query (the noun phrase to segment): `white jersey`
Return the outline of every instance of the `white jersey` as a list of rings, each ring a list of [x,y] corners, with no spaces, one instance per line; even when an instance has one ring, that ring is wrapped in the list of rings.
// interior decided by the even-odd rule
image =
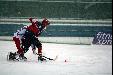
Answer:
[[[25,33],[27,29],[27,26],[24,27],[19,30],[17,30],[16,34],[15,32],[13,37],[19,38],[21,44],[22,42],[23,35],[25,34]],[[34,51],[36,49],[34,45],[32,44],[31,46]]]
[[[20,30],[17,30],[16,34],[15,32],[13,37],[19,38],[20,42],[22,38],[25,33],[27,27],[25,27],[21,28]]]

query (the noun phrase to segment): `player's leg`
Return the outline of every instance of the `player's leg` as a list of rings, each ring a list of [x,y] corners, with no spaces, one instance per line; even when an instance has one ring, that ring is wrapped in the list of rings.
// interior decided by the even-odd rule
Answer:
[[[23,53],[23,50],[22,45],[19,39],[20,38],[13,37],[13,41],[15,42],[16,47],[18,51],[16,52],[19,54]]]
[[[23,55],[29,50],[30,45],[31,47],[31,42],[26,39],[23,39],[22,42],[23,52],[24,53],[20,54],[20,58],[24,59],[28,59]]]
[[[9,60],[18,60],[20,55],[24,53],[21,42],[20,42],[19,38],[13,37],[13,42],[14,40],[17,50],[18,51],[14,53],[10,52],[8,53],[7,58]]]
[[[35,41],[33,43],[38,49],[38,53],[39,57],[38,55],[38,61],[47,61],[45,60],[47,59],[43,58],[42,53],[42,45],[40,41],[39,42],[38,38],[35,38]]]
[[[41,56],[42,52],[42,45],[40,41],[39,42],[38,38],[35,38],[33,42],[33,46],[34,44],[38,49],[38,54],[40,54]]]

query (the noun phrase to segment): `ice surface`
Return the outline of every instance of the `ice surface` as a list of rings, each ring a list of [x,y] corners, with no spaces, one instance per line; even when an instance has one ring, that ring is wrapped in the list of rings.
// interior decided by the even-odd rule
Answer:
[[[28,61],[26,62],[10,62],[6,60],[7,53],[10,51],[15,52],[16,50],[16,46],[15,48],[14,42],[10,41],[0,41],[0,75],[112,75],[112,46],[108,46],[104,45],[105,46],[91,45],[75,45],[61,44],[43,43],[43,51],[44,55],[49,57],[53,58],[57,55],[58,55],[58,59],[54,62],[46,62],[40,63],[42,62],[37,62],[37,56],[32,54],[31,48],[26,54],[27,59],[28,57]],[[66,63],[65,61],[66,59]]]

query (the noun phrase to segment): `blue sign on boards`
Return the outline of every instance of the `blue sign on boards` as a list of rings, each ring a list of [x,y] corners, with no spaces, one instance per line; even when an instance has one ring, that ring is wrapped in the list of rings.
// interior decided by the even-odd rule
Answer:
[[[111,33],[99,32],[98,32],[94,38],[92,44],[101,45],[112,45],[112,34]]]

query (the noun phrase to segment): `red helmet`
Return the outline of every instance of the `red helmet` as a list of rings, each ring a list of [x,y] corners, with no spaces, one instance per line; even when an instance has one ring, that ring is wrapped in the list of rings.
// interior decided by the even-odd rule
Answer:
[[[50,23],[46,18],[42,21],[42,25],[46,26],[45,27],[49,25]]]

